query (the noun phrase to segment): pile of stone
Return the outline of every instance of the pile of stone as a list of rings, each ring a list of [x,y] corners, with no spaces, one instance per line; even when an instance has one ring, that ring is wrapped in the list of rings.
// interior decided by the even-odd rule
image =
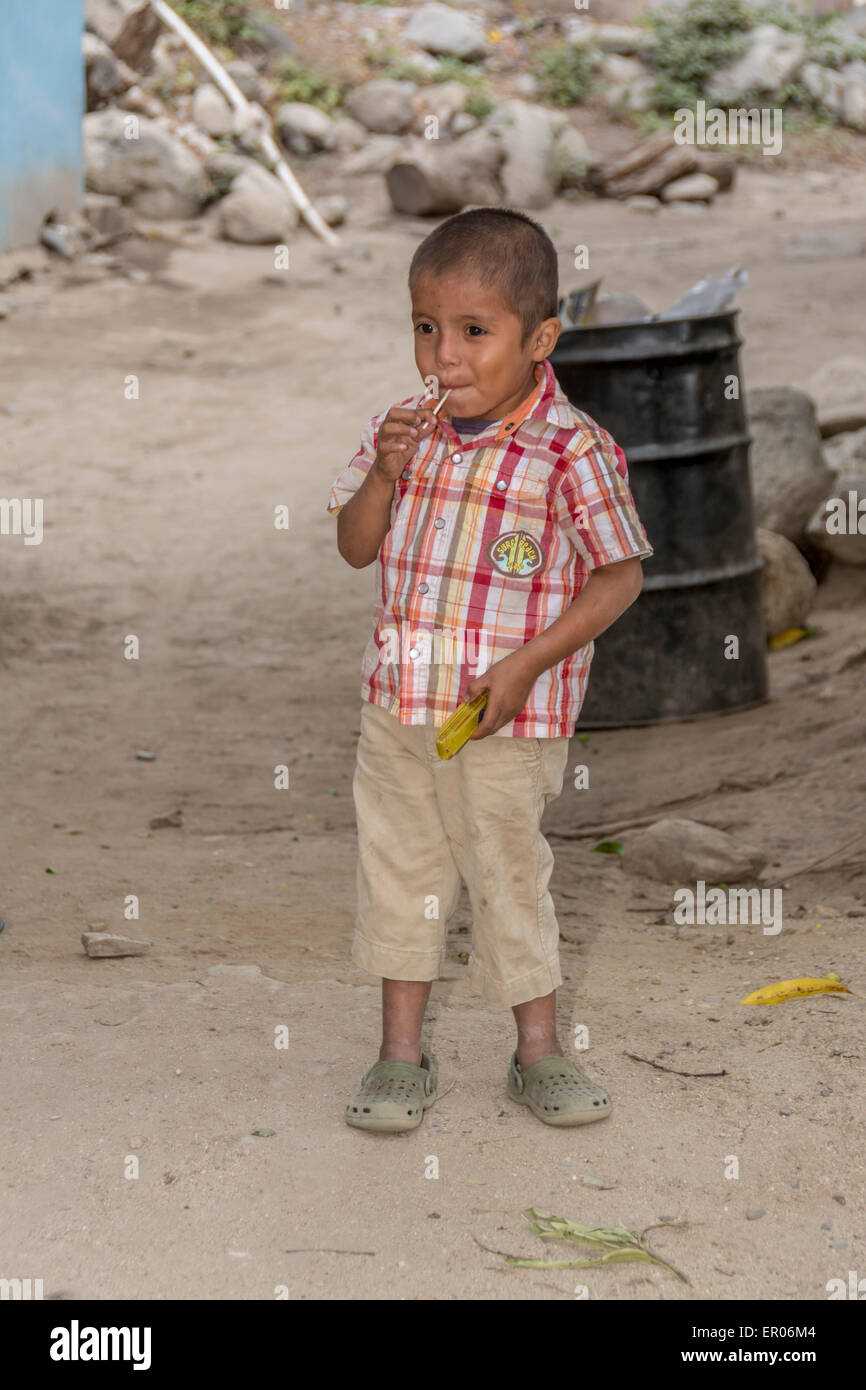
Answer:
[[[747,46],[742,56],[711,73],[702,91],[707,103],[724,106],[755,102],[762,106],[774,106],[783,99],[786,88],[798,83],[815,105],[852,129],[866,132],[866,64],[860,56],[846,60],[846,53],[866,43],[866,10],[859,8],[835,19],[827,29],[827,38],[836,41],[838,67],[812,61],[805,37],[771,23],[758,25],[747,34]],[[652,109],[655,78],[648,62],[651,31],[638,26],[598,24],[586,17],[577,16],[568,22],[567,42],[586,49],[596,58],[600,89],[607,104],[632,112]]]
[[[805,624],[816,590],[816,580],[804,555],[815,555],[847,565],[866,566],[866,358],[842,357],[827,363],[815,373],[804,391],[788,387],[751,390],[748,397],[749,424],[752,435],[751,461],[759,550],[765,564],[762,579],[766,624],[770,638]]]
[[[226,65],[253,110],[269,109],[278,137],[292,160],[324,159],[333,191],[318,209],[332,226],[347,216],[353,178],[383,177],[395,212],[415,215],[443,215],[480,202],[540,209],[579,190],[622,199],[638,210],[654,211],[661,202],[709,203],[734,182],[735,163],[723,153],[704,152],[662,130],[611,161],[599,161],[575,123],[573,113],[538,104],[538,83],[526,70],[526,35],[537,21],[506,15],[488,0],[460,9],[437,1],[416,8],[391,6],[370,19],[361,37],[367,45],[386,34],[412,78],[379,78],[356,85],[332,115],[305,101],[279,104],[278,89],[268,70],[274,51],[292,52],[292,41],[278,25],[269,26],[272,49]],[[178,36],[165,30],[147,0],[85,0],[84,62],[88,97],[84,128],[87,183],[92,195],[85,208],[107,226],[111,198],[119,226],[120,210],[153,218],[191,218],[206,210],[217,234],[234,241],[267,243],[285,240],[298,224],[298,213],[286,189],[260,158],[254,132],[202,74]],[[765,24],[754,30],[746,55],[707,81],[707,100],[759,99],[766,106],[786,84],[797,80],[847,124],[866,131],[866,63],[856,59],[832,70],[810,62],[802,37]],[[607,105],[613,114],[645,111],[652,105],[655,78],[648,64],[652,32],[641,27],[551,16],[544,21],[570,45],[590,52],[595,75],[592,101]],[[492,78],[510,73],[517,95],[498,102],[482,117],[468,85],[458,80],[440,81],[442,59],[469,62]],[[866,34],[866,7],[838,22],[846,43]],[[356,8],[336,3],[326,7],[330,19],[358,20]]]

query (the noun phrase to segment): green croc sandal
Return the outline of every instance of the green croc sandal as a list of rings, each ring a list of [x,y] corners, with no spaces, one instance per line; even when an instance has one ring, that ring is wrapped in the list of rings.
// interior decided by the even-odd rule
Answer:
[[[606,1092],[592,1082],[575,1062],[567,1058],[552,1056],[541,1059],[522,1071],[515,1051],[511,1060],[508,1077],[508,1096],[516,1102],[529,1105],[533,1113],[545,1123],[556,1126],[574,1126],[593,1122],[609,1116],[612,1110],[610,1098]]]
[[[346,1122],[352,1126],[377,1132],[399,1132],[414,1129],[420,1125],[424,1110],[434,1102],[437,1080],[437,1070],[434,1060],[422,1052],[420,1066],[399,1060],[378,1061],[363,1077],[360,1091],[353,1097],[346,1109]]]

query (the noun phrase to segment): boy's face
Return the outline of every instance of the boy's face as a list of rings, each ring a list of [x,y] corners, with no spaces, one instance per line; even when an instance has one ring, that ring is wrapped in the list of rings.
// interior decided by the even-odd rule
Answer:
[[[415,360],[422,378],[433,374],[439,379],[440,393],[452,389],[442,413],[459,417],[502,418],[525,399],[535,386],[534,365],[548,356],[555,345],[563,325],[555,318],[544,320],[521,346],[522,322],[503,301],[494,288],[481,286],[473,275],[457,269],[438,275],[420,276],[412,290],[412,313],[415,343]]]

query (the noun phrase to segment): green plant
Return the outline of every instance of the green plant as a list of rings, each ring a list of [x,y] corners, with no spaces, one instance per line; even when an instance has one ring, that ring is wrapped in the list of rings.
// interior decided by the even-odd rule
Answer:
[[[600,60],[600,54],[586,46],[570,46],[561,44],[541,50],[535,55],[531,69],[538,82],[541,96],[554,106],[569,107],[578,104],[591,90],[594,70]]]
[[[740,56],[748,45],[748,31],[755,25],[754,13],[743,0],[692,0],[685,10],[668,6],[643,16],[642,21],[651,31],[652,42],[648,49],[647,62],[656,74],[654,103],[657,110],[668,111],[694,106],[702,94],[705,82],[716,69]]]
[[[266,41],[266,33],[261,22],[251,12],[246,0],[173,0],[173,8],[194,30],[202,38],[211,44],[229,46],[238,41],[259,45]]]
[[[329,113],[339,106],[343,95],[343,84],[339,76],[323,68],[305,68],[290,56],[284,56],[277,65],[275,76],[276,95],[279,102],[303,102],[317,107]]]

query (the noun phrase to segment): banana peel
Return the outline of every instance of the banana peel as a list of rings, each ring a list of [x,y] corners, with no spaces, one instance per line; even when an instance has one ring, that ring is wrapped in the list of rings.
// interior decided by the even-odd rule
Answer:
[[[849,994],[857,998],[862,998],[842,984],[839,976],[832,973],[825,977],[803,977],[779,982],[756,991],[739,1002],[744,1005],[774,1005],[791,999],[826,994]]]

